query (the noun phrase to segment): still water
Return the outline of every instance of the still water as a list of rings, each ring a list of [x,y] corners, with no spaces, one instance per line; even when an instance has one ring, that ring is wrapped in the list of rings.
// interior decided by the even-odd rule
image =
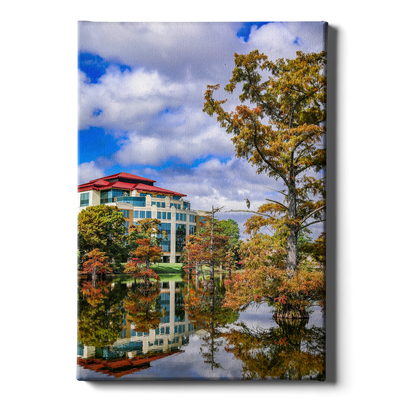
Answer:
[[[149,288],[134,282],[129,276],[120,275],[94,282],[84,279],[79,279],[78,292],[78,323],[77,380],[259,380],[272,379],[297,380],[304,379],[325,380],[325,320],[320,308],[315,306],[309,320],[276,323],[273,317],[274,309],[266,304],[258,305],[251,304],[244,310],[236,311],[223,307],[225,289],[223,276],[216,280],[215,288],[205,288],[201,281],[174,275],[161,275],[161,282]]]

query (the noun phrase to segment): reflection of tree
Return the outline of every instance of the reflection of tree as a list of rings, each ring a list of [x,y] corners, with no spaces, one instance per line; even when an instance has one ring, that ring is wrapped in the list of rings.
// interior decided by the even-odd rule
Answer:
[[[127,295],[124,300],[124,309],[126,310],[127,314],[131,321],[135,326],[134,330],[138,332],[146,332],[150,329],[156,329],[159,325],[164,314],[160,301],[160,286],[156,285],[148,286],[144,284],[139,284],[127,292]]]
[[[119,291],[110,290],[111,283],[105,282],[98,282],[95,288],[91,282],[83,282],[80,290],[82,297],[79,303],[78,316],[78,339],[83,345],[90,346],[94,346],[99,348],[113,344],[119,336],[121,323],[123,318],[123,311],[120,306],[121,302],[121,297]]]
[[[226,351],[232,353],[235,357],[243,362],[243,379],[249,380],[254,379],[265,379],[270,378],[292,380],[308,379],[319,380],[325,380],[325,329],[316,327],[306,328],[307,320],[278,320],[279,327],[270,329],[250,328],[243,323],[239,324],[233,329],[223,335],[227,341]]]
[[[223,308],[222,303],[224,296],[224,291],[222,285],[204,285],[197,281],[195,285],[190,279],[188,282],[188,288],[184,290],[185,294],[184,298],[185,310],[188,314],[188,318],[196,329],[201,329],[208,333],[201,338],[203,342],[200,350],[202,355],[205,360],[204,362],[211,365],[211,369],[222,367],[215,358],[222,343],[223,330],[229,323],[233,323],[238,317],[239,313],[228,308]]]

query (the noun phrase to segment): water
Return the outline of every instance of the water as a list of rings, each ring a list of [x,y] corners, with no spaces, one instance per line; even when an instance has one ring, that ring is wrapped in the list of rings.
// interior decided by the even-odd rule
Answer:
[[[278,325],[273,318],[274,309],[266,304],[252,305],[239,312],[223,307],[225,289],[223,279],[217,279],[215,289],[205,288],[201,281],[169,275],[161,276],[161,283],[148,288],[134,282],[128,276],[120,275],[93,283],[89,280],[79,280],[78,297],[78,354],[77,379],[82,380],[219,380],[310,379],[325,380],[325,322],[319,306],[314,307],[309,321],[282,322]]]

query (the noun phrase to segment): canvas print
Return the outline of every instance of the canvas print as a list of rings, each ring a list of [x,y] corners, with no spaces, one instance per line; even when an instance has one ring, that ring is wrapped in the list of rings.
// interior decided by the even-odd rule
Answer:
[[[78,22],[78,29],[78,254],[77,379],[82,381],[105,380],[325,380],[325,270],[326,258],[325,217],[327,52],[325,22],[145,23]]]

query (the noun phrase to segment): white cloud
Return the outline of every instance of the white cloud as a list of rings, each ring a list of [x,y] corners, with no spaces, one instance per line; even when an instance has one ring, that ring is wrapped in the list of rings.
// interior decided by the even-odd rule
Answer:
[[[190,164],[195,160],[200,158],[204,158],[210,154],[225,157],[233,155],[234,149],[229,137],[224,132],[218,131],[218,127],[213,124],[204,130],[201,129],[205,122],[197,127],[195,121],[201,119],[206,120],[208,116],[193,114],[189,112],[186,114],[188,120],[182,126],[176,125],[171,125],[169,129],[153,132],[153,137],[136,131],[128,133],[127,138],[123,143],[120,150],[113,155],[115,161],[125,167],[133,165],[149,165],[160,166],[168,160],[173,158],[177,161]]]
[[[98,84],[91,84],[85,83],[86,78],[84,73],[80,72],[79,77],[79,125],[80,129],[85,129],[89,126],[100,126],[111,130],[131,130],[135,128],[145,128],[147,123],[156,115],[167,108],[175,108],[180,106],[185,96],[190,90],[190,86],[172,82],[162,76],[156,71],[151,72],[140,69],[131,72],[127,70],[122,73],[118,68],[110,67],[106,74],[102,76]],[[96,116],[96,110],[101,110],[100,114]]]
[[[212,78],[220,75],[227,61],[232,61],[232,47],[242,48],[243,44],[236,36],[236,32],[239,28],[240,24],[221,23],[217,24],[209,23],[98,23],[84,22],[79,24],[79,50],[83,52],[89,52],[97,54],[106,59],[113,60],[135,67],[139,65],[149,70],[158,70],[161,74],[172,77],[176,80],[207,78]]]
[[[257,49],[267,55],[269,59],[274,60],[277,58],[292,58],[296,57],[296,51],[300,50],[304,52],[319,52],[324,49],[323,23],[286,22],[284,23],[272,23],[262,26],[257,30],[253,28],[247,44],[247,51]]]
[[[277,194],[266,187],[279,188],[278,182],[269,177],[265,174],[257,175],[254,168],[242,159],[232,158],[225,163],[216,158],[212,158],[195,168],[168,168],[161,170],[153,170],[147,169],[146,172],[157,181],[156,185],[186,194],[193,209],[209,211],[213,207],[224,207],[222,211],[216,215],[218,219],[233,219],[237,221],[243,234],[243,223],[253,214],[247,213],[226,213],[230,210],[247,210],[244,198],[249,198],[251,202],[251,209],[255,210],[264,203],[266,197],[278,199]],[[139,171],[131,172],[141,175]]]
[[[97,166],[94,160],[90,162],[87,162],[83,163],[78,166],[78,183],[80,184],[89,182],[91,180],[105,176],[105,174],[104,170]]]

